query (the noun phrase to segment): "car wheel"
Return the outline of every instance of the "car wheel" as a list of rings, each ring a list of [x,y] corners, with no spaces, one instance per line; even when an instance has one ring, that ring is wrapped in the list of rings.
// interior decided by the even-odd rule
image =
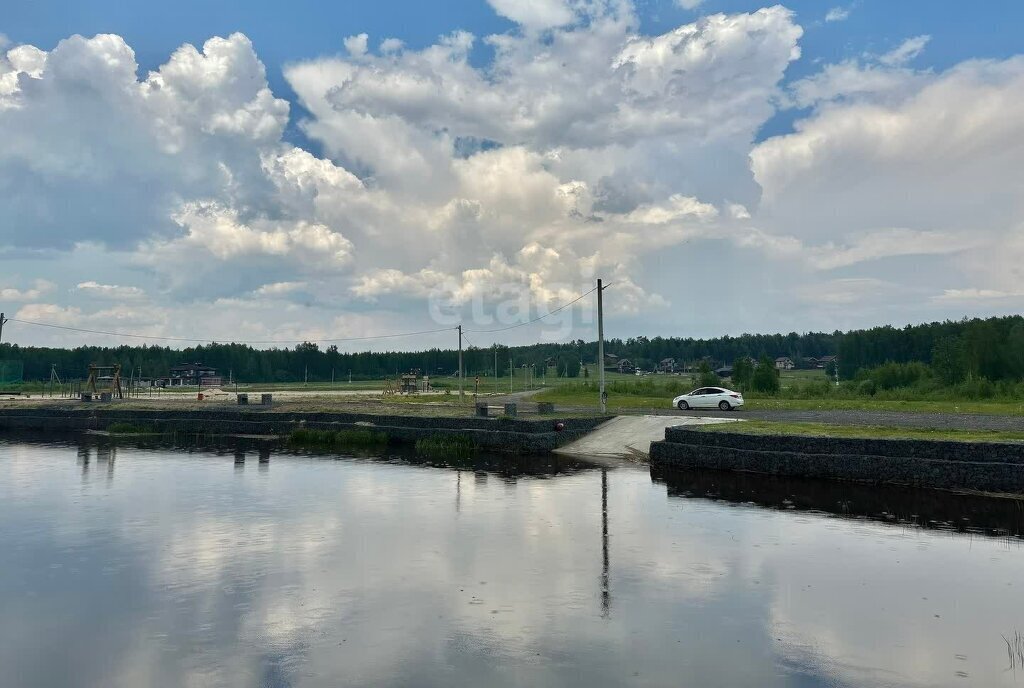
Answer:
[[[729,402],[723,400],[719,404],[719,408],[723,411],[730,411],[732,408]]]
[[[677,405],[678,409],[682,411],[686,411],[690,409],[690,408],[688,404],[685,400],[680,400]]]

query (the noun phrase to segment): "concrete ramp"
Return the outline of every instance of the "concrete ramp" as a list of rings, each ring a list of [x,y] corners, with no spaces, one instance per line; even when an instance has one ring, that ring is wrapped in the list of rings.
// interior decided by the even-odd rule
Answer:
[[[583,458],[625,459],[646,461],[649,455],[651,441],[664,440],[665,428],[674,426],[732,422],[740,420],[735,418],[690,417],[644,415],[642,416],[618,416],[600,425],[585,436],[569,444],[555,450],[556,453]]]

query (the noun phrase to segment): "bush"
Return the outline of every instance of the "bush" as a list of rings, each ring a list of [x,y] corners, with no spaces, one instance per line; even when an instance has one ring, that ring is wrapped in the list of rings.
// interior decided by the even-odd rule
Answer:
[[[711,369],[707,361],[702,361],[698,369],[698,376],[696,382],[696,387],[704,387],[717,386],[720,384],[720,380],[716,374]]]
[[[417,440],[415,445],[416,453],[433,458],[446,459],[463,459],[471,457],[476,450],[476,446],[472,439],[464,435],[456,435],[440,434]]]
[[[825,398],[833,395],[835,386],[826,380],[815,380],[813,381],[808,381],[802,384],[795,384],[787,388],[782,388],[781,393],[787,398],[796,399]]]
[[[754,391],[769,395],[775,395],[779,393],[781,386],[778,372],[767,356],[762,356],[754,373],[751,380],[751,387]]]
[[[289,436],[288,443],[293,446],[334,448],[335,447],[357,447],[378,446],[387,444],[389,437],[384,433],[367,430],[344,430],[338,431],[307,429],[295,429]]]
[[[874,396],[877,390],[875,381],[872,379],[867,379],[860,381],[857,385],[857,394],[864,396]]]
[[[871,369],[858,371],[856,379],[869,379],[874,382],[876,389],[885,390],[912,386],[921,381],[931,377],[931,371],[928,366],[919,362],[913,361],[908,363],[887,363]]]
[[[990,399],[996,395],[996,387],[990,380],[983,378],[976,378],[955,386],[954,388],[956,396],[963,399],[973,400],[982,399]]]
[[[146,434],[156,432],[154,426],[144,425],[136,425],[131,423],[121,422],[116,422],[111,424],[107,427],[107,431],[114,434]]]

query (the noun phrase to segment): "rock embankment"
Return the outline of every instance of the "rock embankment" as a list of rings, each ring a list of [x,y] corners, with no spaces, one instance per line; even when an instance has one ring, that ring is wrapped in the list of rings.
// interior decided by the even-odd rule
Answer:
[[[989,443],[894,439],[837,438],[782,435],[761,435],[731,432],[708,432],[684,427],[666,428],[665,439],[651,444],[650,460],[653,466],[684,469],[694,468],[762,473],[785,476],[835,479],[936,488],[1024,494],[1024,444],[995,442]]]
[[[32,430],[56,432],[67,431],[104,430],[116,422],[152,428],[156,432],[253,435],[287,435],[299,428],[325,430],[372,429],[387,435],[390,442],[413,443],[418,440],[445,434],[468,436],[479,448],[510,453],[547,453],[586,434],[608,417],[525,420],[501,418],[483,418],[386,415],[347,413],[320,413],[210,410],[193,411],[85,408],[80,410],[31,408],[27,409],[0,409],[0,431]]]

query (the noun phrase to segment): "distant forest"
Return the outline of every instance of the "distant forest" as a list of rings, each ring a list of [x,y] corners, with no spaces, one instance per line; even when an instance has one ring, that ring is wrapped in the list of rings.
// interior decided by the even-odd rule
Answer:
[[[852,380],[860,370],[888,363],[920,362],[931,366],[938,375],[952,382],[975,376],[992,380],[1024,380],[1024,319],[1020,315],[996,318],[938,322],[897,328],[889,326],[847,332],[728,336],[710,339],[668,337],[613,339],[606,341],[605,352],[629,359],[642,370],[651,370],[664,358],[674,358],[679,366],[705,360],[713,365],[730,364],[740,357],[789,357],[798,363],[805,358],[838,355],[840,376]],[[49,379],[52,364],[63,379],[85,378],[89,363],[105,365],[120,363],[125,372],[140,368],[144,377],[166,377],[172,365],[198,362],[217,368],[220,374],[244,382],[298,382],[308,374],[309,381],[360,379],[379,379],[416,369],[433,376],[452,375],[457,369],[458,354],[456,349],[431,349],[426,351],[342,353],[334,346],[323,349],[306,342],[290,349],[257,349],[241,344],[212,344],[178,350],[159,346],[79,347],[72,349],[21,346],[7,343],[0,345],[0,360],[21,361],[26,381]],[[493,376],[496,351],[498,376],[507,376],[510,353],[515,367],[544,365],[545,360],[554,359],[559,374],[574,377],[580,374],[580,364],[596,364],[597,343],[580,340],[566,343],[480,349],[471,346],[463,353],[467,376]]]

